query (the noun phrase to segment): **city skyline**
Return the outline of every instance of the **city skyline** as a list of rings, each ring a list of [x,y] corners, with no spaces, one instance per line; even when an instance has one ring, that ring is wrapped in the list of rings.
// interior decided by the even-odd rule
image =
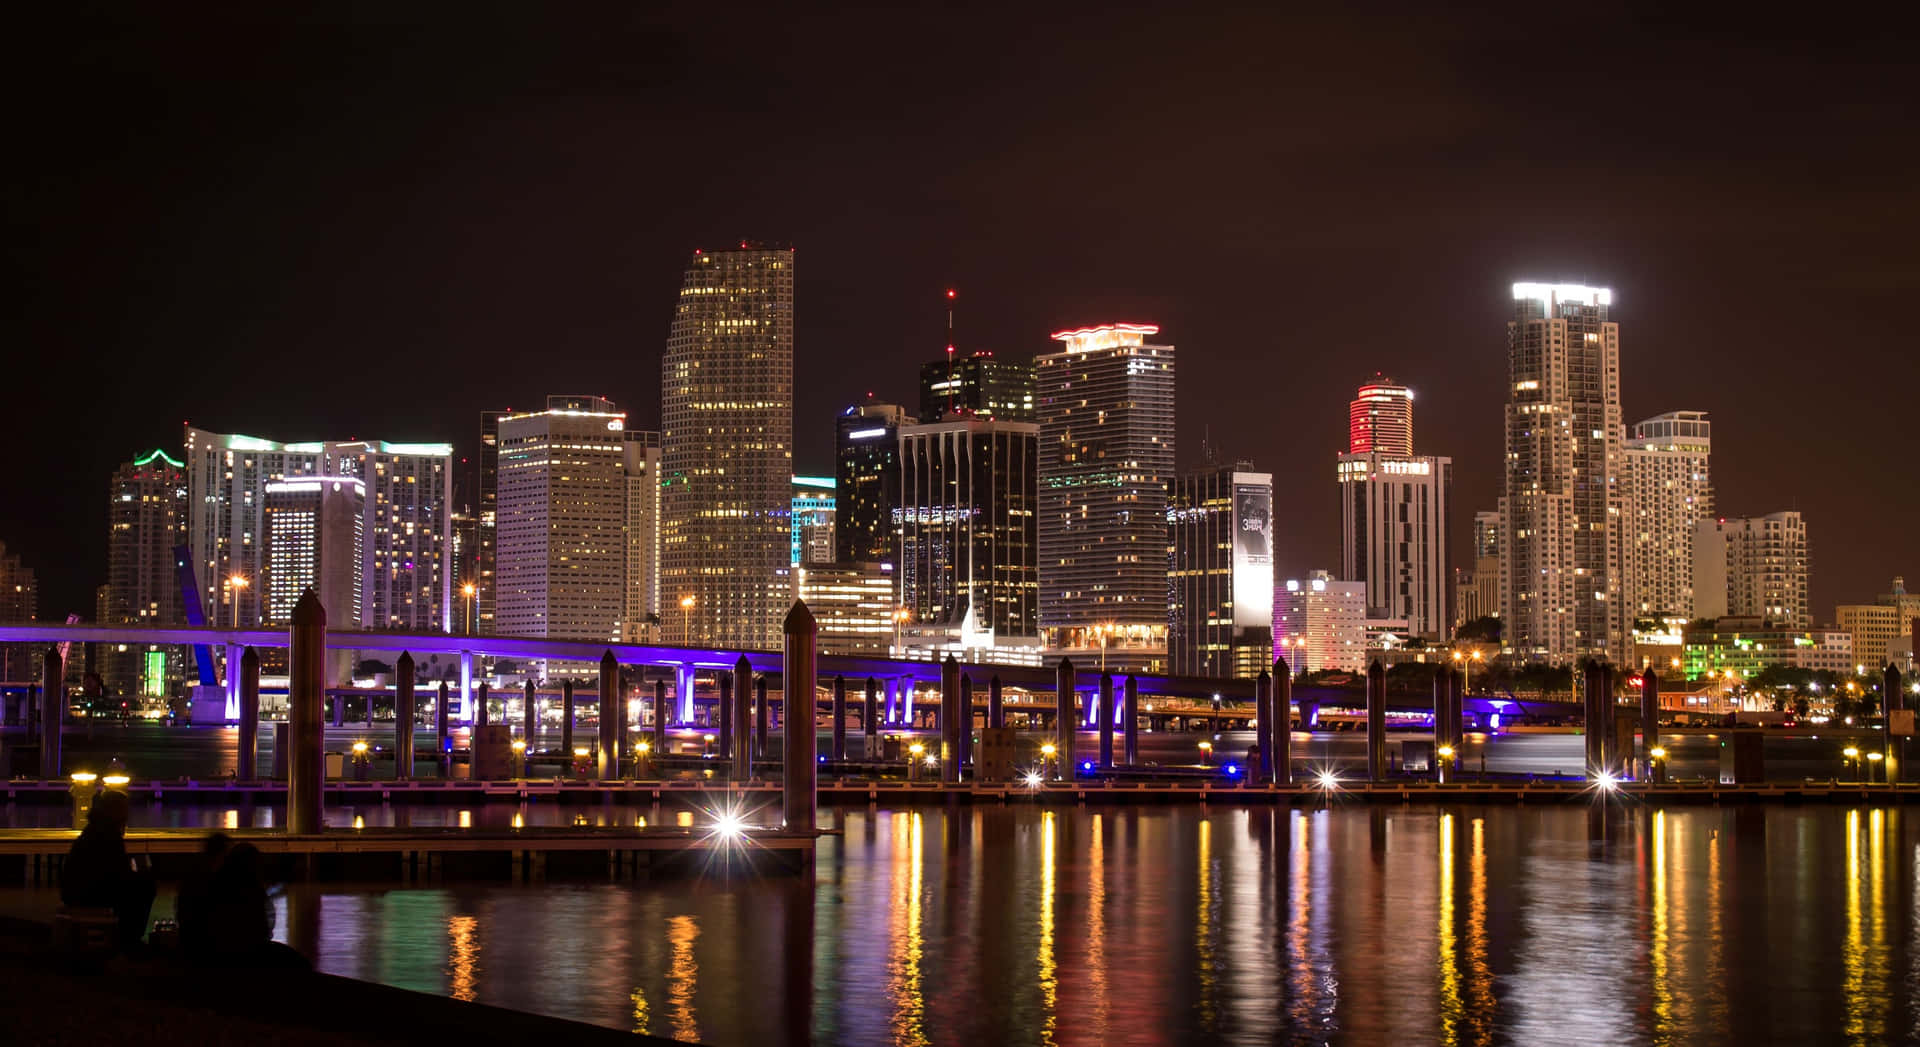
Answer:
[[[1237,69],[1240,50],[1285,22],[1274,14],[1116,26],[1099,47],[1057,22],[1005,54],[1007,70],[959,87],[927,73],[939,63],[870,47],[883,32],[837,15],[793,38],[690,23],[656,39],[631,26],[545,34],[475,19],[436,44],[390,28],[342,27],[342,38],[404,57],[370,79],[337,40],[248,39],[200,21],[117,29],[81,77],[66,54],[40,55],[14,74],[75,83],[63,120],[32,113],[24,134],[49,146],[10,199],[24,213],[14,285],[34,288],[18,339],[33,353],[87,359],[111,376],[160,360],[190,376],[166,396],[133,381],[105,383],[84,441],[49,462],[17,456],[9,471],[25,489],[53,492],[55,512],[7,513],[0,538],[40,574],[42,615],[90,612],[105,557],[105,507],[66,494],[65,476],[103,477],[134,452],[176,445],[179,422],[288,440],[365,436],[450,441],[471,458],[474,413],[576,389],[634,406],[633,426],[658,429],[658,366],[685,252],[750,236],[781,237],[807,254],[796,326],[795,472],[829,472],[833,412],[867,393],[915,405],[917,368],[948,344],[942,290],[958,288],[957,350],[1021,358],[1048,350],[1047,332],[1120,315],[1161,324],[1183,347],[1182,389],[1215,391],[1207,411],[1182,411],[1177,445],[1212,443],[1275,474],[1276,497],[1314,490],[1345,429],[1344,397],[1356,373],[1390,373],[1417,391],[1425,431],[1456,460],[1454,561],[1464,563],[1464,511],[1496,501],[1506,286],[1521,279],[1611,286],[1627,333],[1621,395],[1630,419],[1689,408],[1716,419],[1715,491],[1726,505],[1800,509],[1821,535],[1845,519],[1851,540],[1823,545],[1813,580],[1814,616],[1881,591],[1892,574],[1920,575],[1904,522],[1920,509],[1920,491],[1881,483],[1875,455],[1838,455],[1775,421],[1795,405],[1855,402],[1920,380],[1899,315],[1912,278],[1903,258],[1915,139],[1887,79],[1891,47],[1749,18],[1703,72],[1687,25],[1652,32],[1618,16],[1581,16],[1581,36],[1647,72],[1622,84],[1569,86],[1551,105],[1465,69],[1516,49],[1490,42],[1548,29],[1482,20],[1403,51],[1362,18],[1296,25],[1306,59],[1269,88],[1246,75],[1169,77],[1155,96],[1092,95],[1081,123],[1053,104],[1026,114],[1023,100],[1076,89],[1112,44],[1150,42],[1169,71]],[[864,116],[835,127],[785,109],[848,98],[872,60],[920,94],[914,111],[946,113],[953,126],[867,154]],[[642,120],[697,150],[740,136],[711,113],[789,79],[799,86],[773,115],[741,118],[770,134],[720,174],[665,165],[609,129]],[[1291,578],[1331,562],[1340,514],[1333,500],[1308,498],[1276,520],[1276,572]],[[407,356],[409,379],[388,396],[355,364],[261,387],[262,361],[318,359],[352,349]],[[1074,156],[1120,125],[1144,143],[1142,167],[1087,194]],[[670,79],[742,49],[759,64],[706,101],[625,70],[656,57]],[[1391,75],[1368,94],[1294,107],[1289,93],[1359,58]],[[1524,142],[1577,115],[1606,152],[1542,164]],[[187,57],[198,70],[153,111],[123,109],[153,76],[150,53]],[[1305,134],[1253,134],[1241,110],[1190,120],[1211,93],[1275,101],[1270,118]],[[1896,411],[1850,411],[1850,444],[1905,447]],[[142,194],[108,190],[128,140],[150,145]],[[1764,83],[1768,106],[1728,107],[1699,83]],[[360,77],[356,91],[302,94],[316,69]],[[963,23],[933,46],[965,55],[987,38]],[[526,46],[523,61],[505,70],[480,60],[509,39]],[[1288,155],[1283,191],[1220,171],[1268,171]],[[1879,133],[1857,136],[1831,115],[1842,102]],[[48,426],[51,408],[30,403],[7,426]],[[1731,334],[1727,317],[1764,307],[1767,322]],[[575,153],[604,161],[584,173],[547,158]],[[298,114],[261,137],[260,110]],[[906,111],[891,97],[872,101],[876,120]],[[1403,90],[1452,119],[1409,111]],[[1276,397],[1290,408],[1285,432],[1270,424]],[[986,145],[951,165],[955,140]],[[1759,234],[1753,213],[1786,218]],[[848,184],[872,190],[845,208]]]

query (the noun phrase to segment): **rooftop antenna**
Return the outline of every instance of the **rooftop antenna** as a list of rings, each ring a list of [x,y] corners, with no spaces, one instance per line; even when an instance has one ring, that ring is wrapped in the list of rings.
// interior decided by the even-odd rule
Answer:
[[[955,289],[950,288],[946,290],[948,335],[946,350],[948,366],[948,399],[947,412],[950,416],[955,411],[954,396],[955,374],[954,303],[956,296]]]

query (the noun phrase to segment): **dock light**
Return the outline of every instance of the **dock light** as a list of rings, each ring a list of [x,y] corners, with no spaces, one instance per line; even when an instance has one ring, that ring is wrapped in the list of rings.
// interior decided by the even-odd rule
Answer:
[[[1853,759],[1859,757],[1859,751],[1857,747],[1849,746],[1843,749],[1843,755],[1849,759]]]
[[[913,755],[917,757],[921,755],[925,752],[925,747],[921,743],[915,742],[909,746],[909,752]]]
[[[1236,764],[1228,764],[1225,768],[1225,774],[1230,777],[1236,776],[1238,773],[1238,768]]]
[[[1204,740],[1197,743],[1202,755],[1202,762],[1206,763],[1210,762],[1211,754],[1213,747],[1212,742]]]
[[[1596,776],[1595,781],[1596,785],[1603,791],[1610,791],[1616,788],[1618,784],[1618,779],[1611,772],[1603,771]]]
[[[1329,769],[1318,772],[1316,776],[1316,784],[1321,790],[1330,792],[1339,789],[1340,779],[1334,771]]]
[[[643,740],[637,743],[636,748],[637,752],[643,756],[647,755],[651,750],[651,744],[647,741]]]
[[[929,754],[924,759],[924,765],[930,768],[937,766],[938,762],[938,759],[935,755]]]
[[[97,781],[99,776],[94,773],[83,771],[71,773],[70,780],[76,785],[82,785],[91,784]]]
[[[1095,765],[1093,761],[1089,760],[1081,763],[1080,767],[1082,771],[1090,773],[1094,770]]]
[[[1437,755],[1443,759],[1451,759],[1454,755],[1454,748],[1450,745],[1442,745],[1437,750]]]
[[[1884,758],[1884,754],[1877,752],[1869,752],[1867,755],[1867,760],[1876,762],[1880,761]],[[107,783],[112,784],[113,779],[110,777]]]
[[[742,833],[744,828],[741,819],[735,812],[723,812],[716,817],[713,830],[714,834],[724,839],[730,839],[737,838]]]
[[[516,739],[511,742],[510,747],[515,754],[522,754],[526,751],[527,745],[524,739]],[[361,751],[364,747],[364,743],[356,744],[356,752]]]
[[[1667,756],[1667,751],[1662,747],[1654,747],[1649,751],[1649,755],[1656,760],[1664,760]]]
[[[577,747],[573,750],[573,754],[576,759],[586,759],[590,754],[589,748],[581,747]]]
[[[1042,775],[1036,771],[1030,771],[1025,774],[1023,780],[1024,784],[1031,790],[1037,790],[1042,786],[1043,782]]]
[[[125,774],[110,774],[104,776],[101,781],[104,786],[110,789],[122,788],[129,784],[131,778]]]
[[[1051,758],[1056,754],[1057,750],[1053,743],[1043,743],[1040,750],[1042,755]]]
[[[363,740],[352,743],[352,751],[356,757],[364,757],[369,750],[369,744]]]

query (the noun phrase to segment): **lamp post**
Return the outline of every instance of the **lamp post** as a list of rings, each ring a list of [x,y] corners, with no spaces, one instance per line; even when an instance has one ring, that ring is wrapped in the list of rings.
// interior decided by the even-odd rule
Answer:
[[[891,653],[898,657],[901,646],[900,634],[901,622],[906,621],[911,621],[912,615],[911,611],[905,607],[896,607],[890,614],[893,627],[893,648]]]
[[[472,581],[463,584],[461,591],[466,604],[466,612],[465,621],[466,635],[473,636],[474,628],[474,610],[477,587]]]
[[[1848,772],[1855,774],[1857,779],[1857,768],[1860,751],[1857,747],[1850,745],[1843,749],[1844,764],[1843,769]]]
[[[1462,671],[1462,693],[1470,692],[1470,667],[1472,663],[1481,661],[1483,656],[1480,651],[1476,650],[1471,653],[1470,657],[1455,649],[1452,653],[1452,659]]]
[[[230,628],[238,628],[238,613],[239,591],[247,589],[251,582],[245,576],[235,572],[228,578],[227,598],[229,613],[229,619],[228,624]]]
[[[689,594],[682,597],[679,602],[683,613],[683,645],[691,646],[693,642],[690,624],[690,613],[696,602],[695,597]]]

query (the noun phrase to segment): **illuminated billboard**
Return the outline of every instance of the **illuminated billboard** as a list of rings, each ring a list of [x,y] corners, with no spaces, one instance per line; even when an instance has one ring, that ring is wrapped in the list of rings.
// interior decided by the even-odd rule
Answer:
[[[1233,498],[1233,589],[1234,623],[1237,627],[1270,627],[1272,622],[1273,572],[1273,550],[1272,491],[1269,485],[1235,484]]]

